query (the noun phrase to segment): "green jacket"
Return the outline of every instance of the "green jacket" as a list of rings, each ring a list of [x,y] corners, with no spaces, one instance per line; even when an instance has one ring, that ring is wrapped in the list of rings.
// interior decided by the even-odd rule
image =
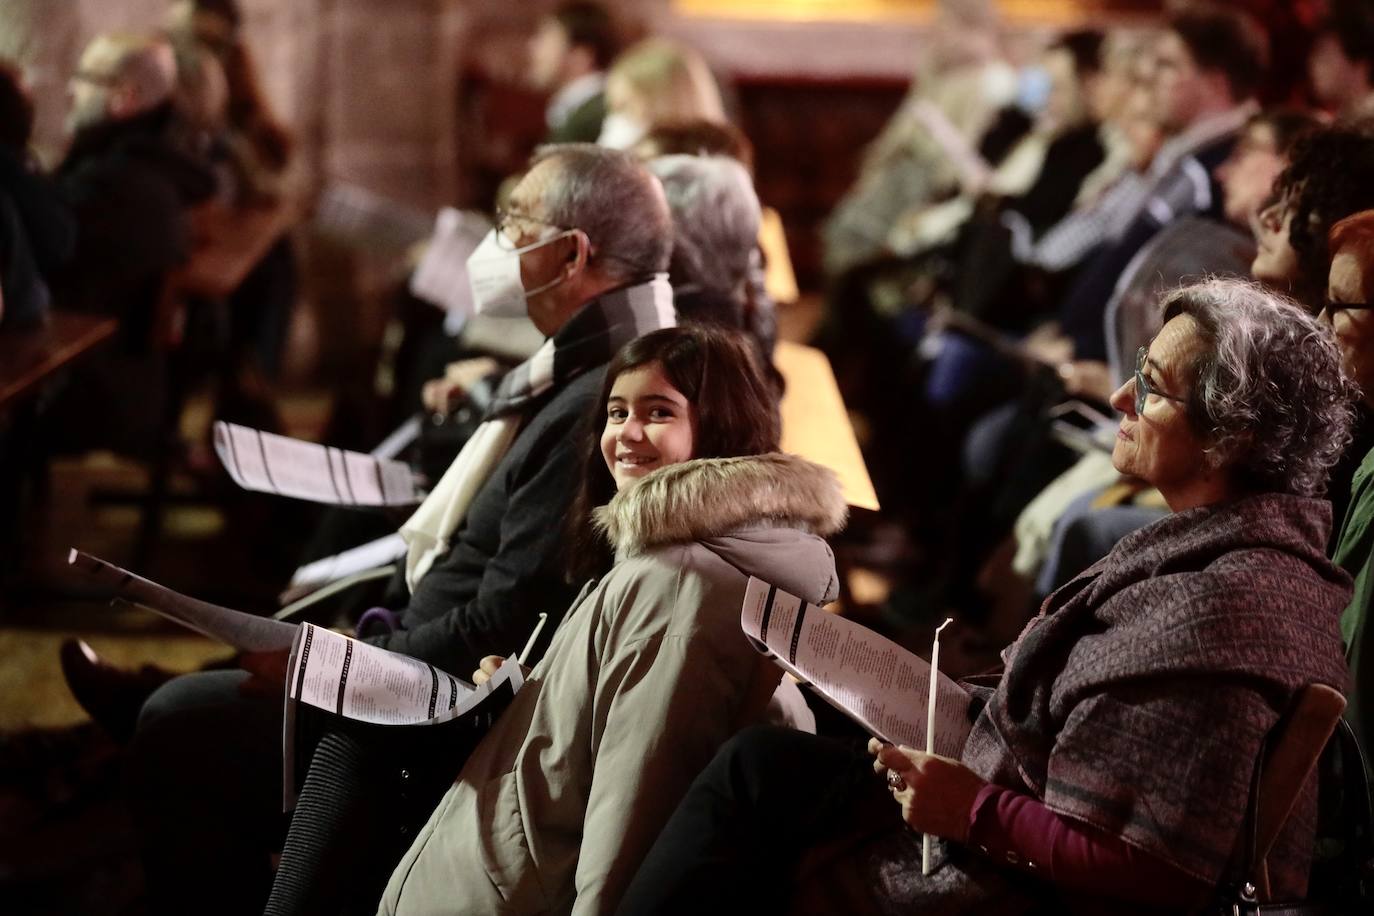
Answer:
[[[546,143],[567,143],[580,142],[595,143],[599,137],[607,110],[604,92],[599,92],[571,111],[565,120],[556,127],[551,129],[545,139]]]
[[[1370,625],[1370,608],[1374,600],[1374,449],[1370,450],[1355,472],[1351,488],[1351,498],[1341,529],[1333,559],[1354,578],[1353,597],[1341,617],[1340,624],[1352,681],[1346,716],[1354,729],[1367,759],[1374,753],[1374,629]]]

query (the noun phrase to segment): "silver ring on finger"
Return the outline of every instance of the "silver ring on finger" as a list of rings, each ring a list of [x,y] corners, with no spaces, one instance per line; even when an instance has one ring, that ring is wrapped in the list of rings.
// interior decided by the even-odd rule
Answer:
[[[894,770],[889,770],[886,775],[886,780],[889,787],[895,790],[900,790],[906,788],[906,784],[904,779],[900,773]]]

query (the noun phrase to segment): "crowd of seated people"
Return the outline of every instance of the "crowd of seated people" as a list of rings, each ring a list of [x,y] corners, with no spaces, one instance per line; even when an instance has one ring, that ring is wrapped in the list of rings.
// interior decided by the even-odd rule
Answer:
[[[237,380],[274,376],[278,370],[296,291],[294,253],[284,236],[227,291],[226,301],[191,311],[191,326],[181,316],[198,291],[178,289],[177,276],[226,214],[282,202],[290,153],[289,134],[275,121],[257,85],[255,68],[239,33],[241,16],[234,0],[179,0],[168,5],[164,28],[150,33],[115,32],[96,36],[81,53],[69,78],[68,144],[61,161],[46,170],[26,153],[33,108],[20,70],[6,63],[0,83],[6,106],[5,196],[13,208],[6,230],[6,326],[35,326],[53,309],[109,315],[118,322],[117,344],[78,365],[52,395],[40,430],[49,451],[107,448],[141,457],[164,446],[170,349],[186,340],[226,366],[221,415],[250,410],[260,420],[271,401],[263,386]],[[237,394],[251,390],[255,402],[245,406]],[[214,317],[196,326],[195,316],[214,311]]]
[[[311,751],[294,815],[281,814],[284,651],[251,653],[200,672],[118,671],[75,642],[62,659],[74,695],[122,745],[150,912],[313,914],[780,912],[1195,912],[1231,899],[1256,769],[1268,735],[1308,684],[1340,690],[1358,743],[1374,752],[1374,637],[1368,617],[1374,570],[1374,325],[1374,121],[1374,6],[1337,0],[1308,28],[1308,80],[1267,97],[1272,29],[1232,7],[1182,3],[1154,29],[1064,31],[1015,65],[990,4],[942,3],[911,90],[825,227],[826,313],[818,342],[832,359],[891,525],[912,548],[898,553],[888,622],[952,614],[1001,648],[999,671],[967,681],[976,720],[957,759],[887,744],[832,716],[744,638],[739,611],[750,576],[821,606],[844,591],[833,547],[848,513],[833,472],[779,449],[782,377],[771,364],[786,296],[768,275],[786,261],[754,187],[752,150],[698,51],[662,37],[623,47],[615,18],[594,1],[568,0],[541,19],[528,47],[530,80],[549,94],[547,141],[505,185],[466,264],[473,315],[452,327],[415,327],[405,414],[469,411],[475,421],[443,456],[425,499],[408,518],[327,530],[334,551],[399,531],[395,571],[365,617],[336,620],[366,642],[484,683],[534,630],[532,664],[511,704],[476,743],[326,730]],[[114,310],[125,345],[88,369],[130,380],[146,355],[165,280],[192,252],[194,209],[211,198],[276,197],[291,145],[260,100],[232,1],[181,0],[163,36],[98,38],[74,75],[71,152],[49,177],[26,158],[27,126],[0,136],[3,319],[23,324],[52,306]],[[253,298],[229,351],[270,375],[279,364],[293,272],[289,246],[275,249],[240,293]],[[1309,773],[1266,861],[1276,899],[1350,892],[1310,882],[1328,812]],[[111,382],[81,386],[52,405],[53,416],[151,407]],[[484,351],[472,329],[493,318],[528,325],[528,343]],[[31,117],[17,70],[0,68],[0,109]],[[871,517],[838,548],[861,554]]]

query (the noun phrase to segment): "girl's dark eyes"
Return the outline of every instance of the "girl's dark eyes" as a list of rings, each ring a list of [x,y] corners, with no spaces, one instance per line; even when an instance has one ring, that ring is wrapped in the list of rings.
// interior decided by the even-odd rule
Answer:
[[[674,419],[677,415],[672,409],[664,407],[656,407],[649,410],[648,419],[661,421]],[[608,420],[623,421],[628,418],[629,412],[625,407],[608,407],[607,412]]]

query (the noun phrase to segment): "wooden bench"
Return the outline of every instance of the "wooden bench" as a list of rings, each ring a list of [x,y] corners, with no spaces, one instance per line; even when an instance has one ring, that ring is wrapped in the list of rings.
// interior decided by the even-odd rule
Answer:
[[[68,312],[53,312],[44,326],[28,329],[6,329],[0,332],[0,411],[6,411],[26,397],[36,392],[40,386],[57,372],[114,336],[118,326],[115,319],[103,316]]]

